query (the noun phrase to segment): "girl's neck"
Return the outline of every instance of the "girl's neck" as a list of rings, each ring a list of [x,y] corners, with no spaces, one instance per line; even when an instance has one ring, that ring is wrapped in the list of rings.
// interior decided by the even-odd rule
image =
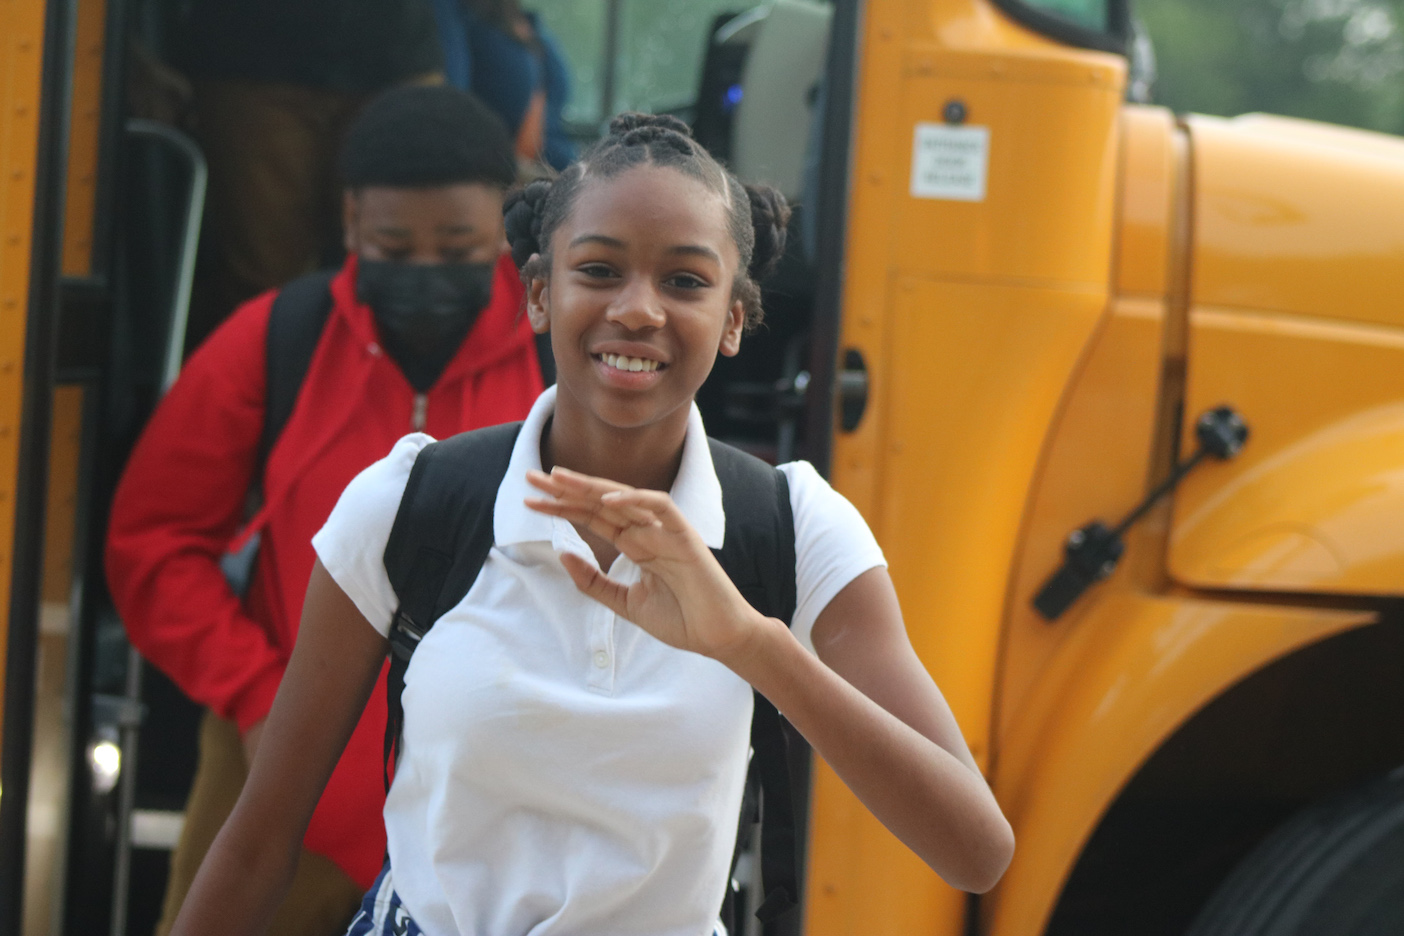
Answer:
[[[558,396],[556,409],[542,437],[541,454],[543,469],[548,472],[557,465],[582,473],[626,484],[632,487],[669,491],[680,467],[690,408],[685,406],[649,426],[621,429],[576,412],[570,401],[562,399],[563,394]]]

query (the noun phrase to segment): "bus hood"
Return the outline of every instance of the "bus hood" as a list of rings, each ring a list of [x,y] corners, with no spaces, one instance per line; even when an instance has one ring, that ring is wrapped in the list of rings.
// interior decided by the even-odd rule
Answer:
[[[1186,121],[1192,141],[1194,193],[1192,295],[1194,306],[1246,309],[1393,326],[1404,325],[1404,138],[1300,120],[1253,114],[1229,120],[1192,115]]]

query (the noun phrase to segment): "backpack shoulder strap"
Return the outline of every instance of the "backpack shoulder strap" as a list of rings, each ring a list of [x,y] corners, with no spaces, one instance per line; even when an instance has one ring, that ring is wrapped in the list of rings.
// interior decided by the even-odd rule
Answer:
[[[797,605],[795,528],[787,476],[778,469],[729,445],[709,439],[714,468],[722,488],[726,525],[722,549],[713,552],[744,598],[763,614],[791,624]],[[792,750],[791,737],[799,738],[765,696],[755,693],[751,738],[753,754],[748,789],[758,785],[761,793],[761,858],[764,901],[755,913],[763,923],[777,919],[799,904],[800,861],[797,805],[807,797],[807,762],[799,740]]]
[[[493,507],[522,424],[518,422],[481,429],[427,445],[416,458],[395,518],[384,555],[384,565],[399,602],[390,630],[390,667],[387,682],[388,717],[385,740],[385,775],[387,787],[403,721],[401,696],[409,660],[426,633],[443,613],[457,605],[471,588],[493,545]]]
[[[269,320],[266,343],[266,393],[264,423],[259,448],[259,475],[291,414],[333,305],[330,284],[338,270],[317,271],[298,278],[285,285],[274,298]]]
[[[722,489],[726,525],[723,546],[713,552],[743,596],[760,612],[790,624],[797,605],[795,535],[788,481],[784,473],[755,457],[715,439],[709,439],[713,464]]]

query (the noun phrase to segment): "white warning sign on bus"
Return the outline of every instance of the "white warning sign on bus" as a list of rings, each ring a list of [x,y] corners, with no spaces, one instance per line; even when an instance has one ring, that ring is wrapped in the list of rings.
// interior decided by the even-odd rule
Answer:
[[[989,128],[984,126],[955,126],[937,123],[917,123],[915,131],[911,183],[912,197],[969,201],[983,201],[985,197],[989,147]]]

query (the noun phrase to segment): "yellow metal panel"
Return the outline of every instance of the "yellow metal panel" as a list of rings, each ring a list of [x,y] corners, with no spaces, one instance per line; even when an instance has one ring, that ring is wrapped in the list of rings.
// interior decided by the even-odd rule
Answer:
[[[70,590],[73,580],[73,556],[82,441],[84,387],[69,385],[55,389],[51,425],[49,474],[45,520],[45,558],[43,563],[38,660],[36,675],[33,748],[31,756],[29,820],[26,831],[26,864],[23,932],[37,934],[54,932],[53,918],[61,877],[55,871],[63,853],[64,816],[67,805],[71,720],[64,717],[64,695],[72,643]]]
[[[1010,870],[985,904],[990,936],[1031,936],[1041,932],[1079,852],[1112,799],[1151,753],[1195,711],[1241,679],[1295,649],[1373,620],[1369,613],[1247,605],[1144,596],[1124,591],[1102,591],[1044,670],[1002,754],[995,790],[1015,829],[1018,845]]]
[[[0,623],[0,698],[3,694],[4,649],[7,644],[18,442],[18,426],[21,410],[22,370],[33,211],[45,4],[40,0],[8,0],[0,5]]]
[[[85,276],[92,272],[94,228],[106,21],[107,0],[78,0],[69,131],[69,144],[62,258],[62,273],[67,276]]]
[[[1404,387],[1404,330],[1296,317],[1199,308],[1192,315],[1187,417],[1225,401],[1240,409],[1253,432],[1242,454],[1232,462],[1208,465],[1190,476],[1177,494],[1169,565],[1175,578],[1195,586],[1371,594],[1404,594]]]
[[[1048,427],[1070,375],[1105,305],[1100,293],[903,280],[895,305],[886,394],[880,402],[888,414],[887,444],[881,455],[884,471],[877,521],[914,645],[952,705],[978,758],[986,758],[994,659],[1010,569],[1030,487]]]
[[[1012,581],[997,703],[999,715],[998,738],[1006,737],[1016,721],[1027,716],[1021,709],[1037,676],[1092,602],[1085,597],[1052,625],[1033,610],[1032,598],[1062,561],[1066,535],[1092,519],[1112,524],[1140,501],[1146,491],[1156,407],[1162,341],[1163,302],[1149,299],[1118,299],[1077,378],[1063,412],[1057,417],[1047,454],[1036,481]],[[1164,552],[1154,537],[1130,541],[1127,555],[1110,580],[1097,589],[1119,588],[1128,577],[1144,581],[1143,570],[1159,568]]]
[[[1284,118],[1224,120],[1194,117],[1190,124],[1195,153],[1196,247],[1194,258],[1194,299],[1197,304],[1285,312],[1383,324],[1404,325],[1404,172],[1404,140],[1360,131],[1351,132]]]
[[[1063,47],[1008,22],[987,4],[968,0],[877,0],[866,5],[854,134],[855,149],[847,243],[841,347],[860,349],[869,363],[871,403],[859,429],[835,439],[834,484],[863,511],[887,552],[915,646],[957,712],[977,760],[987,759],[995,662],[1009,573],[1027,494],[1051,418],[1106,306],[1110,277],[1117,137],[1124,62],[1115,56]],[[810,935],[884,933],[960,934],[964,897],[942,883],[862,809],[831,773],[820,764],[812,814],[807,924]],[[969,124],[991,130],[986,197],[978,203],[914,198],[910,194],[915,127],[941,121],[944,103],[958,96],[967,106]]]
[[[46,604],[67,604],[73,577],[73,556],[83,429],[84,388],[79,385],[66,385],[55,389],[52,413],[49,471],[47,494],[41,600]]]
[[[914,646],[953,706],[976,758],[985,763],[999,626],[1027,492],[1049,423],[1070,374],[1104,308],[1104,293],[903,279],[894,302],[884,388],[874,405],[884,412],[886,443],[876,459],[882,466],[882,483],[872,519],[883,542]],[[812,877],[822,894],[840,874],[848,878],[846,911],[857,921],[888,920],[881,932],[932,932],[927,908],[939,909],[942,919],[958,919],[960,899],[864,812],[835,807],[845,793],[826,779],[817,788],[815,814],[816,863]],[[863,931],[859,929],[811,929],[811,933]]]
[[[1131,105],[1122,110],[1122,154],[1118,222],[1116,292],[1122,295],[1164,296],[1168,289],[1169,242],[1174,174],[1173,117],[1166,109]]]
[[[1119,105],[1120,70],[1103,63],[1002,54],[929,49],[923,46],[906,54],[903,121],[896,130],[906,158],[892,172],[895,185],[907,188],[915,127],[920,122],[941,123],[943,105],[956,98],[966,104],[969,125],[987,127],[990,133],[987,195],[981,202],[909,197],[895,200],[893,265],[907,273],[1105,287],[1113,204],[1117,134],[1112,132]]]

